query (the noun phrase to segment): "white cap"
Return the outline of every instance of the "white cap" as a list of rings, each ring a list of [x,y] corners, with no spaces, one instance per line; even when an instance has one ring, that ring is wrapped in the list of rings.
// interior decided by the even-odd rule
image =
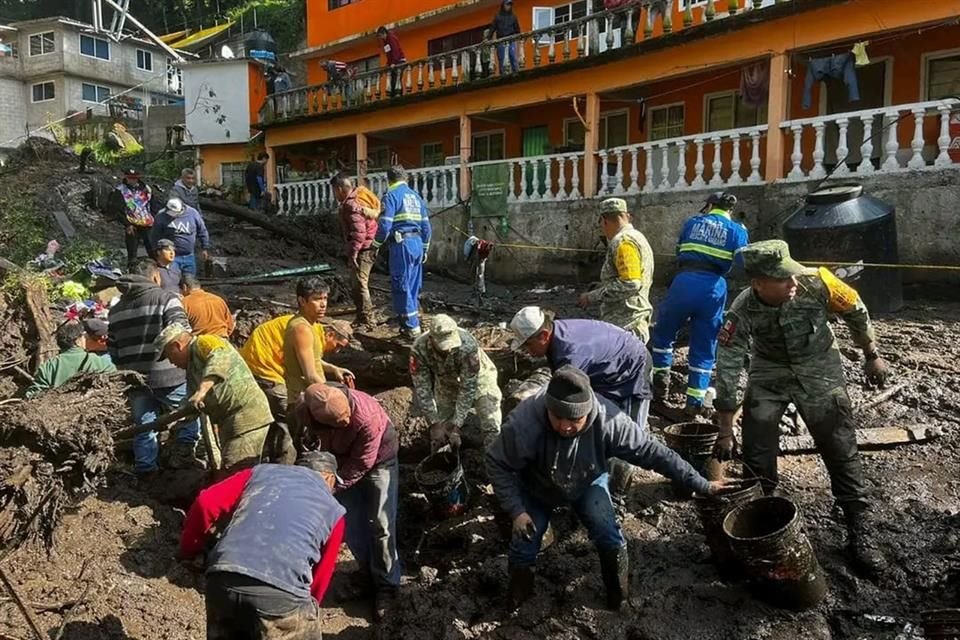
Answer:
[[[166,205],[166,210],[172,214],[178,214],[183,213],[184,209],[184,205],[181,199],[176,197],[172,197],[167,200]]]
[[[542,327],[546,318],[544,313],[540,307],[534,306],[527,306],[518,311],[515,315],[510,324],[510,328],[516,336],[511,344],[511,348],[515,351],[520,350],[525,342],[538,333]]]

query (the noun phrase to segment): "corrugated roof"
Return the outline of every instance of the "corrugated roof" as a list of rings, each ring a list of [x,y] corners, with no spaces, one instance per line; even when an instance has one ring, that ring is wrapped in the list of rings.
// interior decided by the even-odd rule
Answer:
[[[206,40],[222,33],[235,24],[231,21],[222,24],[195,32],[183,39],[166,43],[174,49],[189,49],[195,46],[202,45]]]
[[[188,30],[182,30],[159,36],[159,40],[169,45],[172,42],[182,39],[188,32]]]

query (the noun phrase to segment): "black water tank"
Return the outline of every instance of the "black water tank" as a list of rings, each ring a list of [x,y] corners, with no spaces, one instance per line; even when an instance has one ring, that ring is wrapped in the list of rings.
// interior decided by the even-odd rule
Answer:
[[[277,47],[274,39],[267,31],[257,28],[247,33],[244,39],[244,44],[247,55],[253,57],[263,57],[263,53],[271,54],[274,58],[277,53]],[[260,53],[260,56],[254,54],[255,51]]]
[[[806,264],[838,263],[899,264],[895,211],[892,205],[863,193],[863,186],[854,184],[830,186],[808,195],[805,202],[784,224],[784,237],[789,244],[792,256]],[[903,301],[900,269],[865,267],[861,270],[845,266],[838,274],[856,289],[871,312],[892,312],[900,309]]]

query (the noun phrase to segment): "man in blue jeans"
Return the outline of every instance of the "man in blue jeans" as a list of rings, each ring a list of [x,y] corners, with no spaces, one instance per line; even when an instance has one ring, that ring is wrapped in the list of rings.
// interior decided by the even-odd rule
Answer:
[[[201,262],[205,263],[209,256],[210,242],[209,234],[202,216],[199,211],[183,202],[180,198],[172,197],[167,200],[165,208],[156,216],[151,233],[153,245],[157,248],[162,240],[173,242],[175,253],[174,260],[182,273],[197,275],[196,247],[198,240],[201,248],[200,255]]]
[[[587,375],[576,367],[564,366],[555,372],[545,390],[521,402],[510,414],[498,437],[486,453],[487,472],[502,507],[513,520],[513,535],[508,554],[510,580],[509,595],[512,606],[518,606],[531,595],[534,583],[534,567],[552,511],[562,505],[570,505],[584,526],[598,551],[608,607],[617,611],[628,594],[628,557],[626,543],[610,497],[608,459],[615,457],[662,474],[695,492],[712,495],[722,491],[731,481],[709,482],[674,452],[652,437],[626,414],[593,392]]]
[[[146,385],[132,392],[131,401],[135,422],[139,425],[149,424],[166,411],[179,408],[186,395],[186,374],[167,360],[157,361],[154,342],[158,334],[169,325],[179,323],[189,326],[189,322],[178,295],[161,289],[159,270],[154,262],[145,262],[140,266],[138,274],[122,276],[117,285],[121,293],[120,301],[109,311],[107,344],[109,354],[117,369],[134,371],[146,377]],[[201,466],[195,454],[200,432],[199,419],[195,419],[180,427],[168,465],[174,468],[185,468]],[[134,436],[135,472],[139,475],[148,475],[158,470],[158,445],[155,431],[150,431]]]
[[[519,22],[513,10],[513,0],[503,0],[500,10],[495,16],[491,24],[491,30],[496,40],[504,39],[521,33]],[[506,43],[497,43],[497,55],[500,75],[505,75],[511,72],[516,73],[518,69],[517,54],[517,40]]]

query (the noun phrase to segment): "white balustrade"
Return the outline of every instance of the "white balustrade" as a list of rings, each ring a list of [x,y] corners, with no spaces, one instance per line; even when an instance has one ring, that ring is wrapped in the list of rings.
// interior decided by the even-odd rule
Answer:
[[[582,168],[583,153],[560,154],[470,163],[471,168],[502,163],[507,164],[510,178],[507,197],[509,203],[569,200],[581,198]]]
[[[445,165],[443,166],[431,167],[407,170],[408,183],[421,197],[429,208],[436,209],[456,205],[459,201],[459,165]]]
[[[782,124],[785,133],[792,137],[791,169],[785,179],[792,181],[825,178],[830,171],[834,176],[856,175],[860,176],[947,167],[954,164],[949,154],[950,142],[949,123],[951,112],[960,108],[960,102],[953,100],[936,100],[789,121]]]
[[[329,179],[316,180],[281,183],[275,184],[276,199],[279,215],[294,215],[315,214],[331,210],[337,206]]]

